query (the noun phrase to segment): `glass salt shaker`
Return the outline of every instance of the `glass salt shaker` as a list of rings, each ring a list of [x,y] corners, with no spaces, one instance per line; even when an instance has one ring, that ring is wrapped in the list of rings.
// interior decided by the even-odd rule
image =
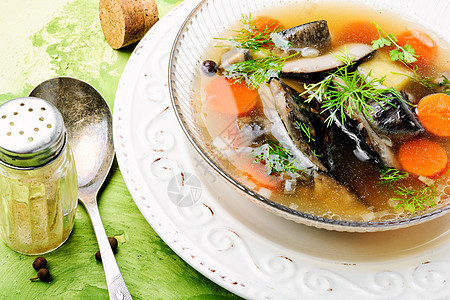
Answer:
[[[68,138],[61,114],[53,105],[46,101],[38,98],[26,97],[11,100],[0,106],[0,237],[10,248],[20,253],[33,255],[47,253],[57,248],[67,240],[73,228],[77,202],[77,177],[73,155],[68,143]]]

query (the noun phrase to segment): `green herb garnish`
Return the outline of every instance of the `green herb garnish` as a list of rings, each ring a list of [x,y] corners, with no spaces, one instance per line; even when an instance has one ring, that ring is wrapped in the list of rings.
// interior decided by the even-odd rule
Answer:
[[[443,87],[443,93],[448,94],[446,95],[450,95],[450,80],[444,75],[440,75],[444,78],[443,79],[439,84],[440,87]]]
[[[394,192],[398,195],[403,197],[401,198],[392,198],[392,200],[400,202],[395,207],[395,209],[399,209],[403,208],[413,213],[417,211],[425,210],[426,206],[431,207],[435,206],[437,202],[436,195],[436,191],[437,189],[435,184],[430,186],[426,186],[422,189],[416,190],[411,189],[402,186],[394,188]]]
[[[336,59],[344,64],[344,66],[352,66],[354,63],[348,52],[348,49],[346,45],[344,48],[345,49],[340,51],[336,54],[332,54]]]
[[[448,95],[450,95],[450,81],[445,75],[441,75],[443,80],[440,83],[436,82],[435,78],[421,75],[418,72],[418,67],[416,66],[411,70],[413,71],[413,75],[408,75],[406,74],[393,72],[393,74],[397,74],[405,76],[413,80],[423,86],[429,89],[434,90],[432,89],[442,88],[442,93],[444,93]]]
[[[444,87],[443,88],[442,92],[448,95],[450,95],[450,80],[444,75],[440,75],[444,78],[443,79],[439,84],[440,87]]]
[[[413,71],[413,75],[411,76],[406,74],[398,73],[393,73],[395,74],[399,74],[407,77],[415,81],[425,87],[431,89],[435,89],[433,88],[439,87],[439,84],[435,82],[434,83],[434,78],[420,75],[418,72],[418,67],[416,66],[411,70]]]
[[[364,76],[355,71],[348,70],[355,64],[343,56],[337,56],[337,58],[348,63],[344,66],[339,68],[319,83],[304,85],[305,91],[300,95],[307,95],[306,102],[310,102],[316,99],[320,99],[323,108],[322,112],[329,112],[330,114],[325,121],[329,127],[335,118],[340,114],[341,122],[345,123],[348,116],[363,114],[367,119],[372,120],[371,112],[373,112],[373,107],[368,103],[373,100],[381,106],[383,102],[393,106],[395,105],[390,101],[399,96],[395,89],[382,87],[385,78],[376,78],[370,79],[371,73]]]
[[[401,197],[391,199],[399,203],[394,207],[396,210],[401,209],[405,209],[412,213],[426,209],[428,207],[434,207],[437,203],[437,185],[440,179],[446,177],[444,175],[432,184],[426,185],[422,188],[416,189],[402,185],[395,185],[401,180],[409,177],[409,173],[392,168],[382,167],[380,170],[380,183],[387,183],[394,193]]]
[[[295,159],[290,150],[286,149],[281,143],[277,142],[270,141],[262,146],[253,150],[252,152],[255,157],[254,163],[261,162],[265,163],[267,169],[268,175],[278,175],[281,173],[290,173],[292,174],[301,172],[303,170],[296,159]]]
[[[274,77],[278,78],[281,71],[283,65],[286,60],[296,55],[298,53],[285,57],[279,57],[271,56],[237,63],[232,65],[228,68],[224,70],[225,77],[234,79],[238,82],[245,81],[251,88],[256,89],[268,82],[270,78]]]
[[[380,182],[384,184],[389,184],[391,185],[396,182],[400,180],[405,179],[409,177],[409,173],[392,168],[382,167],[380,170]]]
[[[362,113],[367,119],[372,120],[373,107],[368,102],[372,100],[382,106],[382,103],[387,103],[393,105],[389,100],[394,100],[386,94],[390,93],[395,94],[395,90],[391,88],[382,88],[376,87],[384,83],[384,77],[379,79],[369,79],[370,73],[366,76],[361,76],[357,71],[349,72],[347,68],[344,68],[332,75],[339,80],[334,80],[335,88],[328,89],[328,94],[323,104],[324,111],[330,111],[330,115],[326,121],[330,124],[338,112],[340,112],[342,122],[344,123],[346,118],[345,115],[352,116]]]
[[[436,185],[425,186],[423,189],[419,189],[415,190],[404,186],[395,186],[400,180],[405,179],[409,177],[409,173],[392,168],[386,167],[384,166],[380,168],[380,183],[389,185],[396,195],[400,196],[402,198],[392,198],[393,201],[397,201],[399,203],[393,208],[397,210],[400,209],[405,209],[413,213],[416,211],[420,211],[424,209],[426,205],[430,207],[436,205]]]
[[[312,151],[314,156],[318,158],[322,157],[322,155],[315,152],[317,151],[314,149]]]
[[[295,127],[298,129],[302,130],[303,134],[304,133],[308,140],[307,142],[315,141],[314,137],[312,137],[310,130],[305,123],[301,123],[297,121],[295,123]]]
[[[242,15],[241,20],[243,27],[241,30],[234,30],[238,34],[230,39],[236,47],[246,49],[253,50],[257,50],[261,48],[266,48],[274,46],[274,44],[271,38],[271,34],[278,32],[282,30],[282,26],[272,26],[276,24],[269,25],[262,31],[257,27],[254,19],[252,19],[251,14],[247,15]]]
[[[387,34],[378,24],[374,23],[377,28],[379,35],[379,39],[372,41],[372,46],[374,50],[382,48],[386,46],[388,47],[394,45],[396,49],[391,50],[389,54],[392,61],[400,61],[406,64],[412,63],[416,61],[418,56],[414,48],[410,45],[406,45],[402,47],[397,44],[397,38],[392,34]]]

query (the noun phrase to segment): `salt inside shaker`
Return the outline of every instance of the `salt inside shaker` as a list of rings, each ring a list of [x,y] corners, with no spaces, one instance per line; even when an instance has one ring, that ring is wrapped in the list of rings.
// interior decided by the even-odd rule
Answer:
[[[66,241],[72,231],[77,203],[77,178],[74,159],[68,141],[67,134],[61,114],[51,103],[38,98],[26,97],[11,100],[0,106],[0,237],[11,249],[24,254],[42,254],[54,250]]]

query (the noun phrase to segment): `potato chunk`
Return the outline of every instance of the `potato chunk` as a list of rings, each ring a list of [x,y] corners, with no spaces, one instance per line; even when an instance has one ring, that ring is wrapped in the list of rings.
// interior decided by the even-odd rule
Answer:
[[[363,63],[358,66],[358,72],[364,76],[369,76],[369,79],[380,78],[386,76],[384,81],[383,86],[390,88],[391,87],[397,90],[401,90],[407,85],[410,80],[409,76],[413,75],[411,70],[405,66],[397,62],[392,62],[388,54],[378,51],[378,53],[371,59]]]

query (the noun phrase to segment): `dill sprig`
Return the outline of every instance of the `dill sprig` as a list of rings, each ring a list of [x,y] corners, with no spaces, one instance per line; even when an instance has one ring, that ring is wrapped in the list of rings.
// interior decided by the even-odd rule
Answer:
[[[400,180],[405,179],[409,177],[409,173],[395,169],[395,168],[382,167],[380,170],[380,175],[379,179],[382,184],[388,184],[392,185]]]
[[[313,142],[315,142],[315,139],[311,133],[310,129],[305,123],[301,123],[297,121],[296,121],[294,126],[298,129],[302,131],[306,137],[308,143]],[[319,158],[323,156],[319,154],[318,154],[315,149],[311,149],[313,153],[314,156]]]
[[[394,74],[399,74],[407,77],[415,81],[425,87],[429,89],[433,89],[439,87],[439,84],[435,82],[434,83],[434,78],[426,76],[424,76],[418,73],[418,68],[416,65],[412,70],[413,74],[411,75],[404,74],[400,73],[395,73],[394,71]]]
[[[303,134],[304,133],[308,140],[308,143],[312,141],[315,142],[315,140],[313,136],[312,137],[310,129],[305,123],[301,123],[297,121],[295,123],[295,127],[298,129],[302,130]]]
[[[439,81],[439,86],[443,88],[442,92],[448,95],[450,95],[450,80],[444,75],[440,75],[444,78],[443,79],[440,83]]]
[[[349,71],[354,63],[345,55],[339,55],[335,57],[339,59],[346,64],[333,72],[323,80],[317,83],[304,85],[305,91],[300,95],[307,95],[306,102],[310,102],[317,98],[322,104],[322,112],[329,112],[329,115],[325,121],[329,127],[335,118],[340,117],[342,123],[346,122],[347,116],[352,116],[362,114],[369,120],[373,120],[371,113],[375,109],[369,104],[373,100],[381,106],[384,103],[395,106],[391,101],[396,97],[399,97],[398,92],[391,88],[384,88],[382,85],[384,81],[385,77],[379,78],[371,78],[371,71],[365,77],[356,71]]]
[[[270,56],[246,61],[237,63],[232,65],[228,68],[224,70],[224,75],[228,78],[234,79],[235,81],[240,82],[244,81],[252,88],[256,89],[268,82],[270,78],[274,77],[278,78],[281,71],[283,65],[286,60],[296,55],[297,53],[286,57],[282,57]]]
[[[271,24],[261,31],[256,25],[254,18],[253,20],[251,14],[247,15],[242,15],[241,20],[243,27],[239,30],[234,30],[237,34],[233,37],[229,39],[236,47],[241,48],[252,50],[257,50],[261,48],[266,48],[274,46],[274,44],[271,38],[271,34],[278,32],[282,30],[282,26],[273,26],[276,24]]]
[[[410,173],[393,168],[382,166],[380,169],[380,175],[379,179],[381,184],[386,184],[393,190],[396,195],[401,196],[392,198],[393,201],[397,201],[399,203],[393,208],[397,210],[404,209],[409,211],[412,213],[425,209],[425,206],[431,207],[437,204],[436,195],[436,186],[435,184],[423,187],[422,189],[412,189],[408,187],[397,185],[400,180],[405,179],[409,177]]]
[[[437,203],[437,189],[438,183],[446,177],[450,170],[449,170],[433,183],[434,184],[424,186],[422,189],[415,190],[404,187],[395,187],[394,192],[398,195],[403,197],[401,198],[395,198],[391,199],[400,202],[394,207],[397,209],[403,208],[408,210],[412,213],[423,210],[428,207],[434,207]]]
[[[435,184],[429,186],[425,186],[424,188],[416,190],[401,186],[395,188],[394,192],[402,198],[392,198],[392,200],[400,202],[395,206],[395,209],[399,209],[403,208],[413,213],[416,211],[421,211],[428,207],[434,207],[437,203],[437,199],[436,195],[437,189]]]
[[[267,143],[260,147],[253,150],[252,152],[255,157],[254,163],[261,162],[265,163],[267,169],[268,175],[277,175],[281,173],[289,173],[294,174],[303,171],[297,160],[295,159],[290,150],[286,149],[282,144],[278,142],[268,141]]]
[[[382,106],[382,102],[390,105],[394,105],[389,101],[393,99],[388,95],[396,93],[394,89],[388,88],[378,88],[384,82],[384,78],[376,78],[370,79],[370,71],[367,76],[363,76],[355,71],[349,72],[347,68],[341,68],[333,76],[338,79],[334,81],[335,88],[328,89],[328,92],[323,102],[323,106],[324,111],[330,111],[330,115],[326,120],[329,125],[339,111],[342,123],[346,122],[346,115],[351,116],[362,114],[369,120],[373,120],[371,113],[374,109],[369,103],[374,100],[378,105]]]
[[[344,65],[345,66],[351,66],[355,64],[349,54],[347,46],[345,44],[344,50],[339,51],[337,54],[332,54],[337,60],[342,62]]]
[[[428,89],[433,90],[438,88],[442,88],[442,93],[444,93],[448,95],[450,95],[450,81],[445,75],[441,74],[442,80],[443,81],[438,82],[432,77],[424,76],[418,73],[418,68],[416,65],[412,70],[413,74],[411,75],[401,73],[391,72],[394,74],[402,75],[407,77],[423,86]]]
[[[409,177],[409,173],[392,168],[382,167],[380,170],[381,174],[380,177],[381,183],[387,183],[398,197],[391,198],[393,201],[397,201],[399,203],[393,208],[398,209],[404,209],[413,213],[417,211],[421,211],[427,208],[435,206],[437,203],[437,186],[440,180],[446,177],[447,172],[432,184],[426,185],[421,188],[415,189],[402,185],[398,185],[398,181]]]
[[[402,47],[397,44],[398,41],[394,34],[387,34],[378,24],[374,23],[377,29],[379,35],[379,39],[372,41],[372,47],[376,50],[388,46],[388,47],[394,45],[396,48],[390,51],[389,55],[392,61],[400,61],[406,64],[410,64],[416,61],[418,56],[414,48],[410,45],[406,45]]]

